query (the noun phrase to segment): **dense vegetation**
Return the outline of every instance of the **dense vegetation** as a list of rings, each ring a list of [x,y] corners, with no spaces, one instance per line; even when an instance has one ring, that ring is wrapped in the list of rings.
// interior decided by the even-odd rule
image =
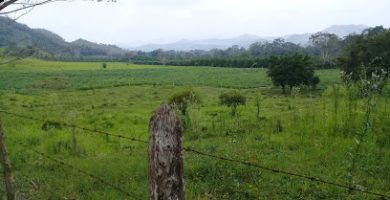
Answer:
[[[185,121],[184,145],[210,153],[261,164],[270,167],[311,175],[377,192],[386,193],[390,182],[390,139],[388,134],[390,130],[389,87],[384,87],[382,94],[369,92],[367,97],[362,96],[360,87],[340,84],[338,70],[321,70],[316,72],[322,81],[317,91],[293,89],[292,95],[282,95],[280,90],[271,89],[272,83],[263,69],[240,69],[201,67],[180,67],[142,66],[117,63],[107,63],[107,68],[102,68],[100,63],[87,63],[51,62],[35,60],[21,60],[13,66],[3,65],[0,69],[0,109],[38,118],[43,120],[37,122],[0,113],[7,136],[7,143],[19,188],[22,194],[31,199],[126,199],[121,193],[71,169],[34,154],[30,149],[35,149],[103,178],[107,181],[134,193],[139,199],[147,199],[147,149],[144,144],[103,136],[97,136],[77,129],[67,128],[56,122],[65,122],[93,129],[117,133],[146,140],[148,136],[148,121],[152,111],[163,102],[167,102],[175,94],[182,94],[189,85],[202,99],[201,103],[188,105]],[[347,199],[376,199],[371,196],[334,187],[305,181],[301,179],[272,173],[244,166],[207,158],[185,152],[185,178],[187,199]],[[220,104],[222,94],[236,94],[237,90],[245,99],[245,105],[237,106],[235,116],[231,115],[231,108]],[[368,122],[369,128],[364,128]],[[356,152],[357,144],[360,150]]]
[[[329,46],[334,46],[329,52],[325,62],[321,56],[322,46],[318,45],[314,45],[305,47],[289,42],[285,42],[283,39],[276,39],[272,42],[258,42],[253,44],[247,49],[237,46],[233,46],[225,50],[219,49],[214,49],[209,51],[199,50],[184,52],[157,50],[150,52],[131,52],[127,54],[129,60],[134,63],[141,64],[169,65],[184,66],[203,66],[226,67],[251,68],[265,68],[270,66],[270,56],[290,56],[296,54],[303,54],[311,57],[311,60],[316,68],[335,68],[335,58],[339,55],[339,51],[334,50],[342,44],[342,40],[333,34],[319,33],[325,37],[332,37],[337,39],[335,43],[329,44]]]
[[[4,53],[8,56],[15,56],[20,57],[33,56],[38,58],[47,59],[76,60],[97,60],[101,59],[108,60],[118,60],[124,57],[126,52],[118,47],[111,45],[97,44],[80,39],[73,42],[69,43],[59,36],[49,31],[42,29],[32,29],[24,25],[4,17],[0,17],[0,47],[9,49]],[[27,55],[25,53],[26,49],[34,50],[31,54]]]
[[[386,29],[380,26],[374,28],[365,30],[361,35],[353,35],[346,38],[346,44],[345,51],[342,57],[339,58],[341,66],[346,75],[350,75],[353,80],[358,80],[363,77],[371,77],[372,73],[384,75],[388,77],[390,70],[390,29]]]

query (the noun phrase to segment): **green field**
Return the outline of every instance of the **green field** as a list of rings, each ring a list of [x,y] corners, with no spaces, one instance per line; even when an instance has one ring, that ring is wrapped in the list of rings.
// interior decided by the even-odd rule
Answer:
[[[249,88],[268,87],[272,84],[270,79],[266,76],[265,69],[258,69],[254,68],[250,69],[226,68],[198,67],[149,66],[118,63],[109,63],[107,69],[102,69],[102,63],[84,62],[86,63],[64,62],[53,62],[34,60],[23,60],[12,66],[2,66],[0,77],[0,89],[5,90],[25,91],[29,92],[36,89],[60,89],[65,90],[103,88],[110,87],[127,86],[144,85],[185,86],[205,86],[227,88],[235,88],[240,89]],[[317,72],[322,81],[319,88],[340,81],[336,78],[338,75],[338,70],[325,70]]]
[[[341,85],[331,86],[340,83],[338,70],[321,70],[316,72],[322,81],[317,91],[295,90],[292,95],[282,95],[280,89],[273,88],[265,69],[251,69],[195,67],[147,66],[108,62],[108,69],[103,69],[100,63],[53,62],[34,60],[23,60],[12,66],[0,66],[0,109],[42,119],[38,122],[0,113],[7,136],[6,141],[20,192],[30,199],[134,199],[125,196],[116,190],[78,172],[37,155],[30,150],[35,149],[100,177],[127,191],[131,191],[136,199],[147,199],[147,145],[106,136],[92,134],[78,129],[63,127],[52,122],[62,122],[147,140],[148,136],[148,122],[154,110],[176,92],[191,87],[201,95],[202,104],[190,106],[188,115],[183,118],[186,123],[183,146],[213,154],[258,164],[269,167],[317,177],[343,184],[353,179],[351,186],[365,190],[389,194],[390,176],[390,115],[388,95],[373,95],[371,103],[367,104],[367,98],[353,98],[354,87],[347,89]],[[378,197],[294,177],[269,172],[246,166],[208,158],[184,152],[186,199],[378,199]],[[228,107],[219,105],[218,97],[222,92],[238,90],[247,97],[247,105],[239,107],[239,115],[232,117]],[[257,116],[256,98],[260,103],[260,115]],[[368,122],[369,126],[367,133],[363,129]],[[0,186],[0,194],[4,192],[4,187]],[[369,114],[368,107],[372,110]]]

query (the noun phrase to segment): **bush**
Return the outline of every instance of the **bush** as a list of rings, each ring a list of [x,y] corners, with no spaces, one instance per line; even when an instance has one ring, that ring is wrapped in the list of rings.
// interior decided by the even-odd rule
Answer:
[[[107,64],[106,63],[102,63],[102,68],[105,68],[103,69],[107,68]]]
[[[175,93],[168,99],[168,103],[173,107],[179,109],[183,115],[186,115],[187,111],[188,105],[193,104],[197,104],[201,102],[201,99],[198,93],[191,89],[185,89],[187,90],[180,91],[176,93]]]
[[[234,91],[230,92],[224,93],[219,96],[220,102],[221,105],[225,105],[232,108],[231,115],[233,116],[235,115],[237,111],[237,107],[240,105],[245,105],[246,103],[246,97],[236,91]]]

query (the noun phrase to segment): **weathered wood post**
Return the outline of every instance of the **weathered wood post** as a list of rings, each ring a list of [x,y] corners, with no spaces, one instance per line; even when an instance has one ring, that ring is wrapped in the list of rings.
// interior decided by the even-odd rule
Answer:
[[[149,157],[148,179],[149,189],[149,200],[184,200],[183,159],[181,150],[181,140],[183,128],[180,120],[175,113],[168,105],[165,104],[156,110],[149,123],[149,151],[148,149]]]
[[[7,200],[15,200],[16,198],[16,186],[15,181],[12,175],[11,165],[9,160],[7,151],[4,139],[4,128],[3,130],[1,119],[0,120],[0,160],[2,165],[5,183],[6,190],[7,196]]]

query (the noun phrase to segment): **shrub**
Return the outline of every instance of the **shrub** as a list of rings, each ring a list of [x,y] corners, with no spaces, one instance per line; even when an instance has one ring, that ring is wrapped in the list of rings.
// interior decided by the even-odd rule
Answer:
[[[201,99],[198,93],[191,89],[185,89],[187,90],[180,91],[176,93],[175,93],[168,99],[168,103],[173,107],[179,109],[183,115],[186,115],[188,106],[191,104],[197,104],[201,102]]]
[[[107,64],[106,63],[102,63],[102,68],[105,68],[103,69],[107,68]]]
[[[230,92],[224,93],[219,96],[220,102],[221,105],[225,105],[232,108],[231,115],[233,116],[235,115],[237,111],[237,107],[240,105],[245,105],[246,103],[246,97],[236,91],[234,91]]]

